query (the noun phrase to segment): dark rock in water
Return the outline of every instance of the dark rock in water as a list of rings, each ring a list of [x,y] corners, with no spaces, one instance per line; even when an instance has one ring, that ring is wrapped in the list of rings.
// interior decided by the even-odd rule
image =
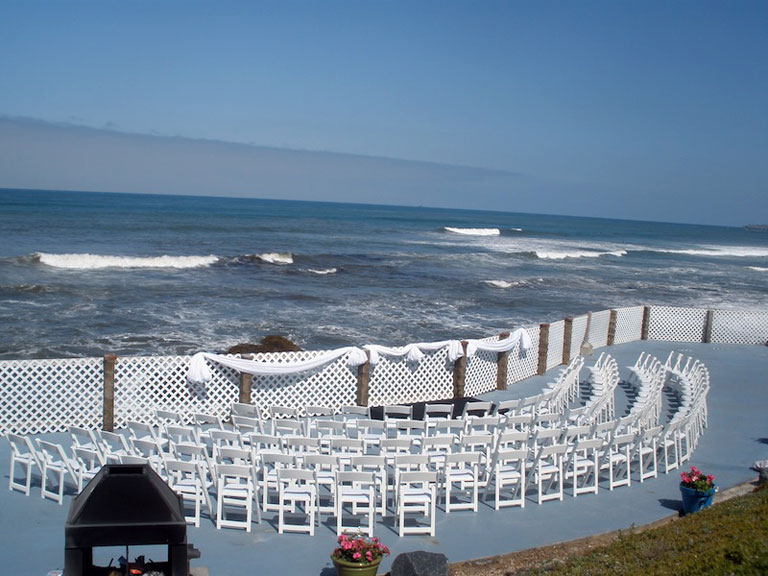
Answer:
[[[390,576],[449,576],[449,569],[447,558],[444,554],[425,552],[427,551],[416,551],[399,554],[394,560],[390,571]]]
[[[228,354],[247,354],[269,352],[301,351],[301,348],[283,336],[273,335],[268,335],[262,339],[260,344],[251,344],[245,343],[236,345],[230,348],[225,352]]]

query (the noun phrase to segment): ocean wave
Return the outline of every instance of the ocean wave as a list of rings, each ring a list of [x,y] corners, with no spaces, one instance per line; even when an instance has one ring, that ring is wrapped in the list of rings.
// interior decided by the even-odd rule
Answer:
[[[326,269],[308,269],[308,272],[318,275],[325,275],[334,274],[338,272],[337,268],[330,268]]]
[[[462,235],[477,236],[497,236],[501,234],[500,229],[496,228],[466,228],[448,227],[444,227],[445,231],[453,233]]]
[[[764,248],[748,246],[701,246],[697,248],[683,249],[668,249],[648,248],[649,251],[662,253],[694,256],[717,257],[768,257],[768,248]]]
[[[749,269],[752,270],[760,272],[768,272],[768,267],[762,267],[754,266],[750,266]]]
[[[264,253],[252,255],[255,258],[264,262],[272,264],[294,264],[294,259],[292,253],[274,253]]]
[[[61,254],[37,253],[32,256],[42,264],[56,268],[86,270],[109,268],[163,268],[184,269],[211,266],[220,259],[215,255],[202,256],[173,256],[167,255],[152,257],[114,256],[83,253]]]
[[[555,251],[548,251],[536,250],[535,255],[540,259],[561,260],[571,258],[596,258],[606,256],[622,257],[627,254],[627,250],[601,251],[573,250]]]
[[[517,285],[518,283],[501,280],[485,280],[484,283],[490,286],[497,288],[506,289],[511,288]]]

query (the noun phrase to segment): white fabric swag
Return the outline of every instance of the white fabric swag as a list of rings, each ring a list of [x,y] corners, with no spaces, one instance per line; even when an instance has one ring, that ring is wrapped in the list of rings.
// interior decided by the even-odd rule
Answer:
[[[232,357],[204,352],[196,353],[191,359],[186,379],[191,383],[196,384],[208,382],[212,376],[207,360],[253,375],[287,375],[317,369],[349,353],[347,364],[355,368],[369,361],[371,366],[378,364],[381,355],[400,357],[405,356],[408,362],[419,362],[427,352],[448,348],[448,361],[454,362],[465,355],[461,342],[457,340],[411,344],[400,348],[393,348],[377,345],[366,345],[364,350],[357,347],[345,347],[329,351],[309,360],[289,363],[271,363]],[[474,356],[478,350],[494,352],[505,352],[512,349],[520,341],[520,352],[524,354],[532,345],[531,338],[524,329],[518,329],[502,340],[490,341],[469,340],[467,344],[467,357]]]
[[[327,352],[309,360],[290,363],[269,363],[231,357],[203,352],[196,353],[191,359],[187,375],[187,380],[192,383],[206,383],[213,377],[205,360],[212,361],[239,371],[255,375],[286,375],[316,369],[337,359],[349,353],[348,364],[352,366],[359,366],[367,361],[367,357],[364,351],[356,347],[345,347]]]

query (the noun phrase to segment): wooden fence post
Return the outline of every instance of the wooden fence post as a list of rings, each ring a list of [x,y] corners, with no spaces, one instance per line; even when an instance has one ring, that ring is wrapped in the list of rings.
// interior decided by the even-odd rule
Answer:
[[[704,343],[712,343],[712,334],[714,319],[714,310],[707,310],[705,331],[704,338]]]
[[[252,391],[253,375],[245,372],[241,372],[240,377],[240,385],[239,402],[246,404],[251,404],[252,395]]]
[[[368,406],[369,398],[370,368],[370,351],[365,351],[367,358],[366,362],[359,366],[358,367],[357,392],[356,402],[358,406]]]
[[[565,317],[564,324],[564,336],[563,341],[562,364],[567,365],[569,364],[571,359],[570,356],[572,346],[573,316]]]
[[[649,329],[650,315],[650,310],[651,310],[649,306],[645,306],[643,312],[642,326],[641,333],[641,340],[648,340]]]
[[[103,364],[103,422],[102,427],[104,431],[114,432],[114,394],[115,372],[115,367],[117,356],[113,354],[104,355]]]
[[[497,390],[507,390],[507,377],[508,365],[509,351],[497,353]],[[503,340],[509,337],[509,332],[504,332],[499,335],[499,340]]]
[[[608,331],[607,338],[607,346],[613,346],[615,342],[615,338],[618,312],[614,308],[610,312]]]
[[[463,356],[457,359],[454,364],[453,379],[454,399],[463,398],[465,395],[465,383],[467,360],[466,351],[467,353],[467,342],[462,340]]]
[[[540,325],[539,344],[539,353],[537,374],[542,375],[546,373],[547,369],[547,365],[549,341],[549,333],[550,323],[544,323]]]

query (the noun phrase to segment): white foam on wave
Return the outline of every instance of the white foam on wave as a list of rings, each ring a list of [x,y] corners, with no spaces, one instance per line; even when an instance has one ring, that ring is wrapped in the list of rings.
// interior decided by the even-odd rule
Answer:
[[[257,258],[265,262],[273,264],[294,264],[293,255],[290,253],[263,253],[255,255]]]
[[[308,269],[309,272],[318,275],[323,275],[334,274],[337,272],[337,268],[331,268],[327,269]]]
[[[61,254],[37,253],[36,257],[42,264],[56,268],[86,270],[109,268],[162,268],[185,269],[209,266],[217,262],[219,257],[213,255],[203,256],[173,256],[167,255],[152,257],[113,256],[83,253],[84,254]]]
[[[514,283],[516,282],[512,282],[501,280],[487,280],[483,281],[490,286],[497,288],[506,289],[511,288],[518,284]]]
[[[553,251],[546,251],[538,250],[534,252],[539,259],[544,259],[559,260],[571,258],[596,258],[604,256],[609,256],[622,257],[627,254],[627,250],[601,251],[573,250]]]
[[[749,246],[724,246],[704,245],[696,248],[684,249],[665,249],[649,248],[649,250],[661,253],[665,253],[682,255],[716,257],[768,257],[768,248],[755,247]]]
[[[768,267],[764,267],[750,266],[749,269],[760,272],[768,272]]]
[[[453,233],[462,235],[479,236],[497,236],[501,234],[501,231],[497,228],[464,228],[448,227],[444,227],[445,231]]]

